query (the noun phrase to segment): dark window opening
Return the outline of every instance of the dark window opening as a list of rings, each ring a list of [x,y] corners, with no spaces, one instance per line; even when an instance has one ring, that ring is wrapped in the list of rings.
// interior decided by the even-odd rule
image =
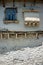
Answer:
[[[5,20],[17,20],[17,8],[6,8],[5,13]]]

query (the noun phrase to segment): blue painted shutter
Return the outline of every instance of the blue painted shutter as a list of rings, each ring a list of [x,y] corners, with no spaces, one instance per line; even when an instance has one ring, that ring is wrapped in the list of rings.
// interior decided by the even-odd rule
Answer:
[[[16,13],[16,9],[7,9],[6,12],[6,19],[9,20],[16,20],[17,18]]]

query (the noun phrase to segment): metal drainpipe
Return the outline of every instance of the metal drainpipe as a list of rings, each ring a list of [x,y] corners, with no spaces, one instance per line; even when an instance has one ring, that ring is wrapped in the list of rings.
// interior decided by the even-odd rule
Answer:
[[[26,5],[26,0],[24,0],[24,7],[26,7],[26,6],[25,3]]]
[[[13,8],[15,6],[14,2],[16,1],[14,0],[13,1]]]
[[[34,0],[33,4],[35,7],[36,1],[36,0]]]
[[[5,0],[2,0],[3,7],[5,7]]]

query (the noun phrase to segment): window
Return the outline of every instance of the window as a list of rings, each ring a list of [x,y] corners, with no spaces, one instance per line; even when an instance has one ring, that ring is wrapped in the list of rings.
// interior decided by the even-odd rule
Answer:
[[[5,20],[17,20],[17,8],[6,8],[5,11]]]

